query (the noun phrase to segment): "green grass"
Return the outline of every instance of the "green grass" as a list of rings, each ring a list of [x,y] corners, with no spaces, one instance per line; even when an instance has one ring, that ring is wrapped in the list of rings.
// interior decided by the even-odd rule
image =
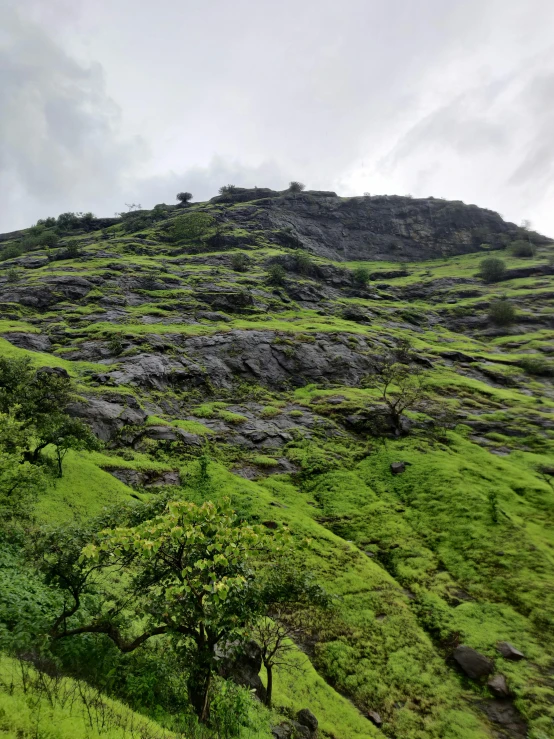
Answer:
[[[6,739],[20,739],[35,737],[51,739],[126,739],[139,733],[143,739],[169,739],[176,735],[166,731],[149,719],[134,712],[123,704],[98,693],[84,683],[65,678],[57,683],[45,676],[42,683],[46,690],[39,691],[36,671],[27,663],[22,665],[15,660],[0,656],[0,735]]]

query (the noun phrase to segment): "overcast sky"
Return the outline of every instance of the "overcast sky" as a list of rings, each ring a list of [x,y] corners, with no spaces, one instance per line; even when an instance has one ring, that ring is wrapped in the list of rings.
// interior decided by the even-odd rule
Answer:
[[[311,189],[332,189],[343,195],[368,193],[408,194],[459,199],[497,210],[508,220],[530,219],[534,227],[554,237],[554,0],[247,0],[0,0],[0,232],[26,226],[43,217],[75,209],[108,216],[134,202],[148,208],[160,202],[174,202],[176,191],[190,190],[198,201],[213,196],[222,184],[283,188],[292,179],[302,180]]]

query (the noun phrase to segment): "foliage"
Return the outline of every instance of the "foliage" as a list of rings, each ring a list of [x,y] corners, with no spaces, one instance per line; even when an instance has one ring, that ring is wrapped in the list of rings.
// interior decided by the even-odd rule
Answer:
[[[173,242],[194,242],[199,240],[205,235],[215,222],[213,216],[202,212],[196,212],[181,216],[174,220],[169,228],[169,236]]]
[[[15,258],[19,257],[23,254],[23,250],[21,246],[15,244],[5,247],[0,253],[0,261],[4,261]]]
[[[4,524],[9,523],[13,517],[21,518],[29,516],[33,505],[46,483],[43,471],[25,460],[25,453],[32,443],[33,428],[25,425],[22,421],[18,421],[10,414],[0,412],[0,521]]]
[[[276,286],[281,286],[285,284],[286,273],[283,267],[278,264],[274,264],[269,267],[267,271],[267,280],[268,284]]]
[[[20,277],[19,273],[16,269],[12,268],[11,267],[8,271],[7,276],[7,283],[18,283],[16,282],[20,281]]]
[[[228,184],[228,185],[221,186],[219,189],[219,194],[221,195],[232,194],[237,190],[236,186],[232,184]]]
[[[188,203],[193,197],[192,193],[184,191],[185,192],[180,192],[176,195],[176,199],[181,203]]]
[[[239,272],[246,272],[248,269],[249,261],[246,255],[242,253],[237,253],[232,255],[231,260],[231,267],[234,271]]]
[[[487,283],[492,283],[500,281],[504,278],[506,270],[506,266],[504,261],[495,257],[487,257],[479,262],[479,276]]]
[[[365,287],[371,279],[370,270],[366,267],[360,266],[353,270],[352,275],[352,280],[354,284],[359,287]]]
[[[506,298],[501,298],[492,302],[489,309],[489,320],[493,323],[499,326],[506,326],[510,325],[515,321],[516,315],[515,309],[511,302]]]
[[[303,183],[296,181],[291,181],[289,184],[289,191],[293,193],[297,193],[301,192],[305,189],[305,185]]]
[[[387,353],[377,357],[375,374],[366,376],[363,381],[365,386],[377,388],[386,407],[388,417],[395,435],[399,436],[406,432],[406,428],[403,422],[404,413],[409,410],[424,409],[427,401],[426,380],[426,374],[420,367],[402,362],[392,353]]]
[[[294,255],[295,263],[295,270],[299,273],[305,275],[309,275],[313,272],[314,268],[314,264],[311,257],[308,253],[300,252]]]
[[[56,639],[84,633],[104,633],[124,652],[132,652],[154,635],[169,635],[176,651],[185,650],[192,664],[188,685],[191,702],[200,718],[206,720],[209,714],[210,687],[215,666],[214,647],[247,625],[261,609],[269,592],[275,594],[275,587],[261,589],[257,572],[263,561],[276,552],[274,540],[265,529],[239,522],[225,500],[220,504],[207,502],[200,506],[183,501],[169,503],[164,513],[136,526],[103,530],[86,546],[78,559],[65,547],[60,551],[59,542],[51,556],[51,576],[59,585],[67,587],[74,603],[57,618],[52,628],[52,636]],[[66,621],[79,611],[84,593],[99,588],[104,576],[96,574],[115,567],[125,569],[127,585],[106,592],[105,601],[109,604],[92,622],[71,628]],[[121,627],[121,616],[124,605],[145,621],[140,636],[126,636]]]
[[[536,251],[534,245],[528,240],[521,239],[514,241],[510,244],[510,252],[513,256],[518,257],[533,257]]]
[[[531,356],[527,356],[520,359],[518,363],[528,374],[543,377],[550,377],[554,376],[554,362],[541,355],[535,355]]]
[[[69,377],[65,371],[58,372],[48,367],[44,367],[35,372],[29,358],[15,359],[0,357],[0,413],[12,414],[14,420],[18,422],[22,433],[26,431],[24,458],[35,464],[39,461],[40,452],[51,443],[54,447],[58,463],[58,474],[61,478],[63,460],[69,448],[80,449],[93,449],[98,447],[98,443],[88,428],[80,420],[70,418],[67,414],[66,409],[72,397],[72,390]]]
[[[59,215],[56,221],[56,227],[61,232],[70,232],[78,230],[82,230],[88,232],[96,229],[96,216],[90,212],[82,213],[67,212]]]

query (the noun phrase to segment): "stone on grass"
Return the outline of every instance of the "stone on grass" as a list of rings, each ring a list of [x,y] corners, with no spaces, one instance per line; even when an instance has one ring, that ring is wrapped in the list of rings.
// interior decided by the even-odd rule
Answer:
[[[394,462],[390,464],[390,467],[392,474],[400,474],[404,472],[406,468],[406,463],[404,462]]]
[[[368,717],[371,722],[377,727],[381,727],[382,723],[383,723],[382,719],[380,715],[377,711],[371,710],[369,711],[368,712]]]
[[[525,659],[525,655],[510,643],[505,641],[497,642],[497,648],[500,653],[507,659],[515,661]]]
[[[507,684],[505,676],[501,674],[497,674],[488,680],[487,684],[489,688],[494,695],[500,698],[506,698],[510,696],[511,692]]]
[[[476,650],[466,645],[461,645],[456,648],[453,655],[455,660],[464,672],[472,679],[478,679],[489,675],[493,669],[493,662],[485,656]]]
[[[298,723],[309,728],[313,732],[317,731],[318,725],[318,720],[312,712],[309,709],[305,708],[298,711],[296,719]]]

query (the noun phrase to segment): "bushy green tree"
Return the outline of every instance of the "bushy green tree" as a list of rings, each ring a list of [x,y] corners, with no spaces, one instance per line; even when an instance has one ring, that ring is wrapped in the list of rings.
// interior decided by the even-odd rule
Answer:
[[[302,183],[298,181],[291,181],[289,184],[289,191],[293,193],[297,193],[301,192],[305,189],[305,185]]]
[[[189,202],[193,197],[192,193],[184,191],[183,192],[179,192],[176,196],[176,198],[180,203],[184,204]]]
[[[510,252],[513,256],[522,258],[529,257],[533,257],[535,254],[535,247],[530,241],[522,239],[514,241],[510,244]]]
[[[190,665],[188,687],[191,702],[201,720],[206,720],[209,713],[210,687],[216,668],[215,646],[244,633],[245,627],[265,611],[269,600],[284,596],[282,587],[277,587],[267,571],[271,561],[287,548],[284,538],[265,529],[239,521],[229,506],[229,500],[219,503],[207,502],[200,506],[188,501],[170,502],[162,513],[135,525],[110,528],[100,531],[80,552],[83,536],[73,536],[68,545],[60,546],[60,536],[50,538],[51,545],[43,549],[43,562],[49,581],[65,589],[72,597],[52,625],[50,636],[55,640],[86,633],[106,634],[122,652],[132,652],[154,636],[165,636],[177,652],[187,652]],[[90,592],[103,593],[98,610],[91,622],[83,623],[77,615]],[[115,572],[124,572],[124,578],[116,583],[109,576]],[[140,634],[131,626],[140,622]],[[126,625],[124,611],[131,620]]]
[[[281,286],[285,284],[286,273],[283,267],[279,264],[271,265],[267,271],[267,280],[268,284],[276,286]]]
[[[235,192],[237,188],[236,187],[236,186],[232,184],[228,184],[228,185],[221,186],[219,189],[219,194],[222,195],[231,194]]]
[[[232,255],[231,260],[231,267],[234,271],[239,272],[246,272],[248,268],[249,261],[246,255],[242,253],[237,253]]]
[[[496,325],[501,326],[507,326],[513,323],[516,317],[516,312],[512,303],[506,298],[500,298],[492,302],[489,309],[489,320]]]
[[[355,286],[361,287],[365,287],[369,282],[371,278],[371,274],[368,268],[363,266],[359,266],[353,270],[352,275],[352,279]]]
[[[10,414],[14,420],[20,423],[22,431],[27,431],[27,446],[23,456],[31,463],[39,463],[41,451],[51,444],[54,446],[58,460],[58,472],[61,477],[63,459],[69,448],[84,449],[94,449],[98,442],[85,425],[77,419],[71,419],[66,410],[73,395],[70,378],[65,371],[46,367],[35,370],[28,358],[16,359],[0,357],[0,413]]]
[[[505,277],[506,269],[505,261],[495,257],[489,257],[482,260],[479,265],[479,275],[484,282],[488,283],[492,283],[500,281]]]
[[[12,414],[0,412],[0,522],[8,523],[14,515],[18,518],[29,515],[33,504],[41,489],[47,486],[43,471],[25,460],[25,453],[32,441],[33,428],[15,419]]]
[[[0,252],[0,261],[4,261],[6,260],[20,257],[23,253],[23,250],[21,246],[17,244],[13,244],[6,247]]]

